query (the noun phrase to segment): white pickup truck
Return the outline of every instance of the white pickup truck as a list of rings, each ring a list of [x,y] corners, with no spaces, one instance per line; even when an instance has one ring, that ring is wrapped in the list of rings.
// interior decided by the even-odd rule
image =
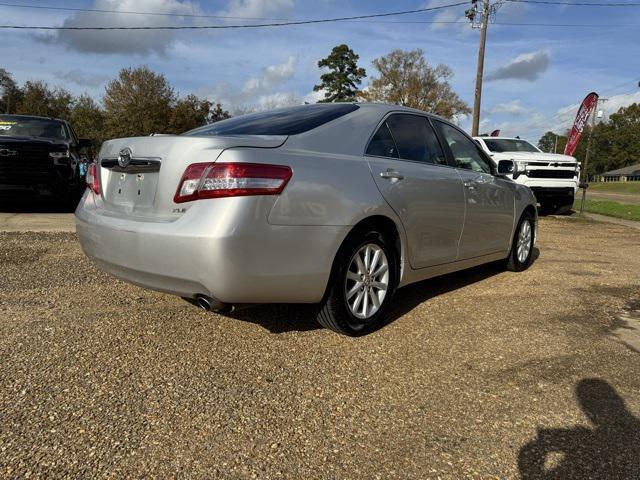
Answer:
[[[483,136],[474,138],[484,151],[489,154],[495,165],[497,167],[500,160],[511,160],[514,164],[513,173],[508,175],[517,183],[529,186],[534,193],[539,203],[543,213],[564,213],[569,212],[574,201],[574,196],[579,187],[580,165],[574,157],[558,154],[545,153],[527,141],[517,138]]]

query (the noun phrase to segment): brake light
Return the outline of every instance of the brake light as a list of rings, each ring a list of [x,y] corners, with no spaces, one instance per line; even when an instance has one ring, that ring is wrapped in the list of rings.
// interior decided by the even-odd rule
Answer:
[[[263,195],[277,195],[281,193],[292,176],[292,170],[288,166],[246,163],[199,163],[188,166],[184,173],[174,197],[174,202],[179,203],[201,199],[240,196]]]
[[[89,165],[87,170],[86,179],[86,184],[96,195],[100,195],[100,186],[99,169],[98,164],[94,162]]]

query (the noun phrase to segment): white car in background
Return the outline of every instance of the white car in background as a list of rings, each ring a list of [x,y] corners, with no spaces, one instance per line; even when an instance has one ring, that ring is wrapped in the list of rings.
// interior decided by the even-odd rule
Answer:
[[[501,160],[512,160],[515,167],[513,173],[508,175],[517,183],[527,185],[534,193],[543,213],[551,214],[569,212],[574,202],[574,197],[579,187],[580,165],[574,157],[559,154],[545,153],[529,142],[518,138],[504,137],[486,137],[473,137],[484,151],[489,154],[496,167]]]

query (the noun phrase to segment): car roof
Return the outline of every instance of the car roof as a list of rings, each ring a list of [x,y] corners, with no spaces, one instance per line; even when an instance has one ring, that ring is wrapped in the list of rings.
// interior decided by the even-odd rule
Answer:
[[[384,112],[384,113],[393,111],[395,112],[400,111],[410,113],[415,113],[423,115],[427,115],[436,118],[441,119],[439,116],[432,113],[417,109],[400,105],[384,103],[372,102],[354,102],[354,104],[362,108],[366,109],[375,110],[379,112]],[[441,118],[447,122],[448,120]]]

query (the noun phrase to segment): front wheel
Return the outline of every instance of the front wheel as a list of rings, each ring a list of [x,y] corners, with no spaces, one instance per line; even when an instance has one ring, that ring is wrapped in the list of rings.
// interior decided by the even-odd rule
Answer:
[[[559,197],[552,199],[541,201],[541,213],[544,215],[566,215],[572,211],[572,207],[574,203],[574,196],[567,196],[565,197]]]
[[[391,240],[384,233],[371,229],[362,235],[356,235],[347,241],[340,250],[335,262],[329,286],[317,317],[318,322],[325,327],[348,336],[358,336],[367,334],[383,325],[387,318],[388,310],[397,287],[397,259]]]
[[[508,270],[517,272],[525,270],[531,265],[533,256],[533,249],[535,237],[535,220],[533,215],[529,212],[525,212],[520,219],[512,243],[511,249],[506,266]]]

